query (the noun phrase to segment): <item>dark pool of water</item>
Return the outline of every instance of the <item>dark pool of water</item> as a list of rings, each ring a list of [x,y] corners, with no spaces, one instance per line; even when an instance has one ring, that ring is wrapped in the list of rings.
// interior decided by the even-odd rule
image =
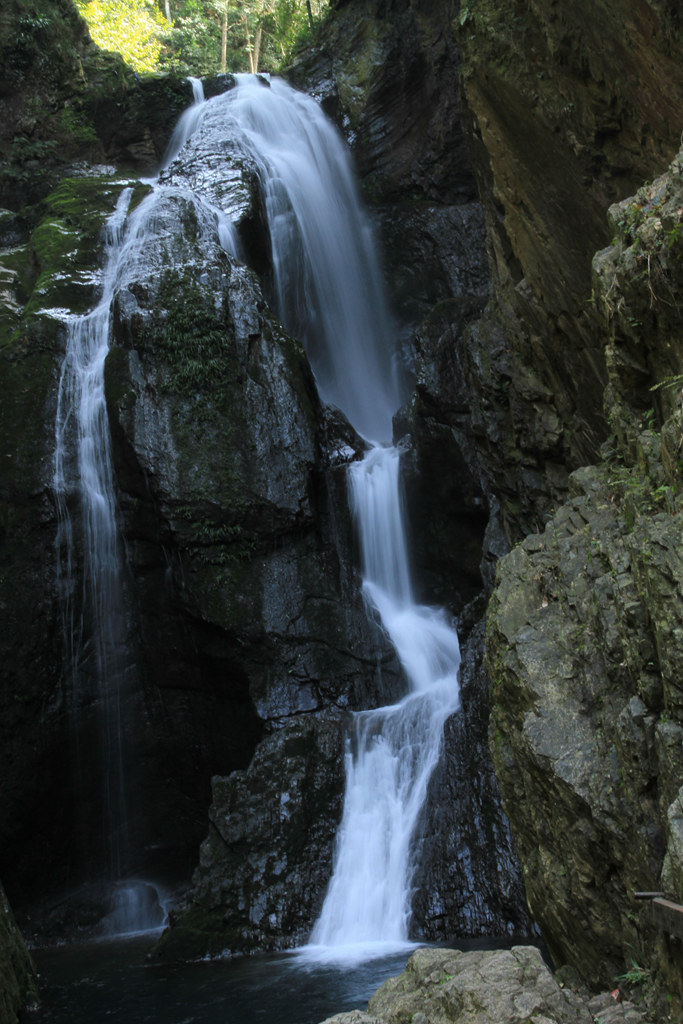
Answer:
[[[33,951],[40,976],[42,1007],[28,1018],[38,1024],[106,1024],[114,1021],[130,1024],[217,1024],[315,1024],[340,1011],[365,1007],[371,995],[386,978],[403,971],[410,949],[354,965],[305,964],[295,955],[260,956],[233,961],[211,961],[188,964],[157,965],[146,960],[151,943],[149,937],[139,938]]]

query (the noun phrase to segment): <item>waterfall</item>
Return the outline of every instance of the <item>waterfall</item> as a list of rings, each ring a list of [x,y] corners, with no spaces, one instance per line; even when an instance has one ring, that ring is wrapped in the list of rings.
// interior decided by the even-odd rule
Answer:
[[[439,757],[444,721],[458,706],[459,643],[443,612],[416,604],[412,595],[398,483],[398,451],[394,448],[372,447],[362,462],[354,464],[350,471],[352,505],[361,540],[365,596],[370,607],[375,610],[394,645],[409,682],[409,693],[396,705],[356,714],[354,734],[346,756],[346,792],[332,880],[319,918],[313,930],[310,943],[332,949],[335,955],[354,956],[360,944],[363,956],[372,951],[368,944],[376,944],[378,953],[388,945],[408,940],[412,876],[411,843],[426,794],[428,782]]]
[[[164,917],[157,888],[148,882],[124,877],[136,853],[131,849],[128,825],[131,815],[125,729],[121,716],[123,699],[137,684],[128,602],[125,590],[125,564],[118,530],[114,480],[104,386],[104,366],[110,343],[112,302],[116,291],[144,257],[145,236],[156,229],[154,213],[171,191],[158,186],[128,217],[133,188],[123,188],[105,227],[105,247],[100,300],[93,310],[68,322],[66,349],[58,384],[53,481],[59,524],[55,541],[74,759],[76,793],[89,790],[100,805],[99,842],[96,849],[83,838],[80,854],[85,879],[111,884],[111,905],[101,924],[105,932],[132,932],[159,927]],[[234,231],[219,212],[190,196],[183,197],[193,204],[201,231],[216,231],[225,249],[234,252]],[[195,103],[181,119],[166,156],[169,161],[194,130],[204,97],[200,81],[192,80]],[[95,750],[83,740],[86,717],[97,720]],[[76,832],[86,835],[86,822],[76,821]]]
[[[123,273],[138,257],[156,197],[149,197],[126,221],[133,188],[123,188],[105,229],[105,256],[100,300],[92,311],[69,321],[66,349],[58,386],[53,483],[59,517],[56,545],[66,662],[69,674],[69,700],[75,751],[76,792],[90,788],[100,805],[99,850],[84,842],[85,879],[110,885],[108,900],[101,904],[103,916],[98,929],[103,934],[122,934],[160,928],[165,918],[160,891],[150,882],[125,877],[132,855],[128,825],[131,808],[124,724],[121,715],[123,698],[137,683],[131,638],[122,546],[118,531],[111,446],[104,391],[104,365],[109,348],[111,305]],[[81,738],[83,718],[93,712],[98,720],[97,750],[84,753]],[[81,538],[82,565],[76,566],[76,534]],[[82,579],[82,594],[77,596],[79,572]],[[77,822],[77,830],[85,832],[84,822]]]
[[[391,440],[391,418],[400,401],[397,375],[392,358],[392,325],[370,226],[363,212],[350,160],[343,140],[315,101],[275,78],[267,86],[259,76],[236,75],[239,87],[209,102],[222,105],[226,132],[234,132],[258,166],[270,234],[277,311],[290,332],[304,343],[322,398],[339,406],[362,436],[378,441]]]
[[[346,792],[330,887],[310,941],[319,949],[338,950],[353,944],[403,943],[408,937],[413,872],[413,842],[429,779],[440,753],[444,719],[458,707],[458,640],[443,611],[420,606],[414,597],[400,487],[400,453],[392,444],[392,417],[402,399],[394,358],[394,332],[370,223],[364,213],[345,144],[316,102],[279,81],[239,75],[236,88],[205,102],[198,84],[193,82],[195,103],[181,118],[162,165],[168,168],[209,111],[220,115],[226,138],[237,139],[258,169],[272,248],[274,304],[286,327],[304,343],[323,399],[338,406],[368,443],[367,454],[349,470],[350,501],[360,540],[364,594],[369,614],[377,618],[393,643],[407,679],[408,692],[396,705],[355,714],[346,757]],[[56,427],[54,486],[61,518],[57,540],[66,634],[71,637],[72,701],[77,709],[88,700],[103,704],[103,834],[112,837],[108,855],[109,877],[118,883],[113,908],[107,919],[112,928],[135,929],[139,907],[149,907],[147,884],[122,880],[127,792],[125,754],[119,717],[122,687],[130,684],[127,612],[102,374],[110,336],[110,311],[115,291],[134,279],[136,261],[144,258],[145,238],[158,229],[154,212],[167,200],[193,204],[200,233],[212,233],[233,256],[240,256],[240,244],[228,211],[173,183],[171,174],[151,184],[151,194],[127,217],[130,190],[124,190],[109,223],[102,296],[94,312],[73,320],[60,381]],[[74,536],[80,527],[83,539],[84,615],[76,622]],[[85,661],[100,690],[86,697],[79,687]]]
[[[303,340],[323,398],[340,407],[369,445],[367,455],[349,471],[351,505],[361,544],[364,595],[370,613],[377,616],[394,645],[408,681],[408,694],[396,705],[356,714],[346,756],[346,793],[331,882],[311,939],[312,946],[338,952],[351,946],[377,944],[378,951],[408,938],[413,870],[412,843],[430,777],[440,754],[444,721],[459,705],[457,636],[442,611],[420,606],[414,600],[400,487],[398,450],[391,446],[392,416],[400,404],[400,389],[392,358],[394,333],[372,231],[361,205],[348,153],[336,131],[313,100],[275,79],[267,86],[255,77],[238,76],[238,88],[221,98],[227,120],[258,165],[271,239],[277,310],[288,329]]]
[[[77,741],[80,715],[89,704],[99,703],[101,764],[94,769],[100,776],[102,814],[101,833],[105,849],[102,859],[85,851],[88,860],[104,859],[106,873],[112,878],[119,877],[124,856],[121,823],[126,819],[126,791],[120,721],[120,699],[124,678],[129,668],[127,656],[127,630],[119,541],[117,532],[109,432],[104,397],[104,364],[109,345],[109,311],[114,289],[117,257],[132,189],[124,189],[106,226],[105,261],[101,299],[93,311],[70,321],[58,392],[53,483],[59,512],[56,542],[66,656],[70,677],[70,700]],[[77,503],[83,550],[81,602],[76,601],[77,575],[75,561],[73,510]],[[93,770],[91,765],[82,764],[79,744],[77,775]],[[72,499],[72,476],[76,479],[77,500]]]

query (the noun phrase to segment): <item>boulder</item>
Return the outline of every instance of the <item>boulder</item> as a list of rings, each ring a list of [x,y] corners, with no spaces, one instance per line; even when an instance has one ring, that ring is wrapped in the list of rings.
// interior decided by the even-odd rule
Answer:
[[[462,952],[456,949],[419,949],[411,956],[404,973],[385,982],[371,998],[366,1013],[356,1011],[331,1017],[325,1024],[592,1024],[593,1017],[584,1001],[569,988],[561,985],[548,968],[536,947],[516,946],[509,950]]]

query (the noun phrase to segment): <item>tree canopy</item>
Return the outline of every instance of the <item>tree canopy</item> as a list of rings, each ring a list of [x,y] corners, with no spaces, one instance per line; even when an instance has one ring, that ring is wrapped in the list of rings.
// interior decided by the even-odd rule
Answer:
[[[120,52],[126,61],[138,72],[171,71],[181,74],[203,75],[224,71],[275,71],[286,62],[298,45],[308,41],[329,7],[329,0],[75,0],[77,7],[88,23],[94,41],[103,48]]]

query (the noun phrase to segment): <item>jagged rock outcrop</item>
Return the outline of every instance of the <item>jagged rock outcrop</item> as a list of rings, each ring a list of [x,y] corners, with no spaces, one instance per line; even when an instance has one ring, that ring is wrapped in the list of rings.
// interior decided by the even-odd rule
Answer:
[[[17,927],[3,888],[0,883],[0,1024],[17,1024],[19,1014],[28,1004],[35,1003],[37,998],[37,983],[35,967],[27,950]]]
[[[683,154],[678,155],[668,173],[609,211],[614,244],[596,255],[593,264],[595,306],[605,338],[609,382],[605,407],[613,432],[600,463],[570,476],[571,501],[557,511],[542,534],[530,536],[502,562],[488,617],[487,654],[492,690],[491,740],[496,766],[522,859],[529,901],[556,962],[571,962],[591,984],[599,985],[635,959],[654,986],[680,1006],[683,995],[679,941],[652,927],[647,910],[633,900],[634,891],[663,891],[680,903],[683,881],[680,801],[683,772],[679,639],[683,634],[683,578],[680,561],[681,459],[681,300],[683,281]]]
[[[284,731],[265,740],[250,769],[251,789],[268,793],[266,804],[280,794],[272,784],[275,763],[288,763],[288,745],[303,727],[311,747],[328,747],[326,710],[381,701],[391,692],[392,658],[363,608],[348,552],[351,540],[344,499],[344,457],[336,458],[341,448],[354,455],[330,419],[325,422],[301,346],[287,336],[263,300],[256,275],[196,228],[195,210],[180,195],[155,213],[155,234],[145,241],[145,260],[118,295],[114,331],[117,342],[107,365],[107,387],[131,569],[144,595],[140,615],[145,657],[161,694],[177,690],[180,681],[203,671],[245,702],[255,723]],[[209,885],[226,900],[221,912],[277,934],[277,927],[260,924],[252,897],[248,906],[225,890],[223,865],[216,862]],[[254,857],[270,844],[272,858],[283,859],[280,843],[303,845],[301,832],[283,839],[284,829],[264,813],[260,842],[254,834]],[[328,871],[335,825],[327,823],[326,840],[300,856],[322,876]],[[304,771],[302,801],[315,804],[326,823],[320,775]],[[188,654],[169,662],[169,646],[180,616],[190,640]],[[334,808],[341,784],[341,759],[323,757]],[[218,820],[223,793],[233,784],[215,779],[213,819]],[[260,904],[268,904],[265,881],[259,873],[247,883],[251,892],[261,882]],[[244,742],[239,723],[233,722],[223,743]],[[311,810],[298,829],[323,828]],[[301,887],[284,890],[291,905],[301,904]],[[307,877],[310,900],[320,899],[320,884]],[[191,177],[193,148],[205,145],[199,132],[186,159]],[[171,236],[174,267],[166,267]],[[244,222],[254,216],[245,199]],[[183,177],[179,166],[167,180]],[[234,938],[223,934],[221,950]],[[258,941],[239,937],[242,946]],[[382,651],[384,684],[379,680]],[[202,899],[195,886],[191,899]]]
[[[482,665],[484,650],[484,627],[481,618],[482,601],[467,609],[457,624],[460,634],[467,637],[461,648],[462,660],[460,668],[461,710],[445,723],[443,755],[431,779],[419,839],[418,868],[413,882],[415,891],[413,903],[416,935],[431,941],[452,942],[455,927],[460,935],[477,936],[534,937],[534,925],[527,911],[520,866],[487,747],[489,712],[487,677]]]
[[[213,779],[213,802],[209,812],[209,834],[202,844],[190,894],[184,906],[171,914],[171,924],[155,950],[155,956],[170,959],[243,953],[301,945],[308,940],[312,921],[318,916],[331,870],[331,849],[341,815],[343,779],[339,771],[348,724],[341,712],[332,710],[318,716],[302,715],[290,720],[260,743],[248,769]]]

